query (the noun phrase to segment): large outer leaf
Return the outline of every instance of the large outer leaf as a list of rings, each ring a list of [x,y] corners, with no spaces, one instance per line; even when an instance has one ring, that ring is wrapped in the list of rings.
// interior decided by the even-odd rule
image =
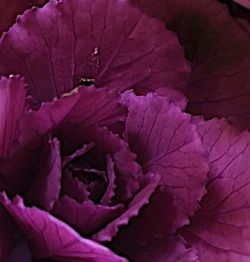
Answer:
[[[143,9],[149,14],[162,19],[168,27],[177,32],[189,58],[192,63],[191,79],[187,91],[187,95],[190,101],[188,111],[195,114],[202,114],[207,118],[223,116],[227,118],[240,128],[250,128],[250,109],[249,105],[250,97],[250,43],[249,24],[241,23],[236,19],[232,18],[229,13],[226,5],[220,3],[216,0],[163,0],[159,1],[149,0],[132,0],[133,3]]]
[[[182,232],[187,241],[197,249],[199,258],[201,262],[205,262],[216,261],[221,262],[228,261],[230,262],[241,261],[245,262],[250,260],[250,170],[250,164],[249,160],[250,152],[250,137],[249,133],[240,133],[228,125],[225,120],[212,120],[208,122],[198,121],[197,126],[198,131],[202,137],[202,141],[207,154],[207,158],[211,165],[211,170],[209,174],[209,181],[207,187],[207,193],[201,202],[201,208],[191,220],[191,225],[187,227]]]
[[[5,194],[1,194],[1,203],[7,210],[18,224],[28,238],[30,246],[32,247],[32,252],[35,257],[50,257],[63,262],[78,262],[82,261],[91,262],[101,262],[105,261],[110,262],[124,262],[128,260],[117,256],[105,247],[98,244],[93,241],[83,238],[68,226],[59,220],[53,217],[48,213],[37,208],[29,208],[25,207],[20,197],[16,197],[14,201],[10,201]]]
[[[40,9],[31,9],[18,19],[16,23],[2,39],[0,43],[0,74],[19,73],[25,77],[29,85],[29,91],[38,101],[46,101],[69,91],[80,83],[81,78],[94,78],[95,86],[111,88],[122,91],[128,89],[134,88],[139,92],[146,92],[156,88],[164,86],[183,89],[186,85],[189,68],[184,58],[183,51],[174,34],[166,30],[161,22],[147,17],[125,1],[105,0],[71,0],[59,1],[53,0]]]

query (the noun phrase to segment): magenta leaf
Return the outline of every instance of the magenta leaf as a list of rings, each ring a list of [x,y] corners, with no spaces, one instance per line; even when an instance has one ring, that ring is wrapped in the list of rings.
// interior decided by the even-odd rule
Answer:
[[[22,199],[18,196],[11,202],[3,192],[1,195],[1,203],[11,215],[25,234],[29,242],[33,256],[44,258],[54,258],[54,259],[66,262],[71,262],[90,261],[101,262],[105,261],[110,262],[127,261],[127,260],[116,255],[107,248],[96,243],[96,242],[83,238],[74,231],[74,230],[64,223],[50,215],[50,214],[35,207],[29,208],[24,206]]]
[[[108,179],[108,185],[106,190],[100,201],[101,204],[108,205],[110,204],[112,199],[115,195],[116,184],[115,183],[116,177],[115,168],[115,164],[111,156],[109,155],[107,155],[106,158],[107,173]]]
[[[73,153],[70,155],[66,156],[63,160],[62,165],[63,167],[67,164],[72,160],[77,157],[83,155],[93,148],[96,145],[93,142],[88,144],[83,145],[80,149],[78,149]]]
[[[167,97],[169,100],[179,107],[184,111],[186,107],[187,103],[187,99],[183,93],[183,92],[176,90],[170,89],[165,87],[161,87],[156,89],[155,92],[160,95],[163,96]]]
[[[198,202],[205,193],[205,184],[207,176],[208,168],[201,142],[189,115],[181,112],[180,108],[169,102],[166,98],[153,94],[149,94],[144,97],[138,97],[130,92],[126,92],[123,97],[123,101],[128,107],[129,114],[126,123],[126,137],[132,151],[138,156],[138,160],[145,172],[155,172],[161,175],[161,184],[173,199],[173,203],[169,206],[165,202],[165,210],[176,211],[174,215],[175,219],[172,226],[173,230],[189,222],[188,218],[198,207]]]
[[[29,87],[29,92],[37,101],[47,101],[70,91],[80,83],[85,84],[93,83],[98,87],[104,87],[121,91],[133,88],[139,93],[145,93],[155,88],[164,86],[170,88],[182,89],[186,88],[189,66],[185,60],[183,51],[175,35],[165,29],[164,24],[157,20],[144,15],[140,10],[134,8],[126,1],[104,0],[76,0],[60,1],[52,0],[41,9],[34,8],[28,11],[18,19],[16,23],[0,41],[0,58],[2,62],[0,68],[0,74],[4,75],[15,72],[26,77]]]
[[[225,120],[212,120],[208,122],[197,121],[197,129],[201,136],[208,160],[211,166],[207,188],[207,193],[201,202],[201,208],[191,220],[191,225],[182,230],[182,234],[189,243],[197,249],[200,261],[248,261],[250,257],[249,238],[250,240],[250,205],[249,201],[250,183],[250,174],[249,176],[250,164],[249,160],[250,152],[250,136],[248,132],[241,133],[228,125]]]
[[[250,128],[249,114],[250,112],[249,105],[250,89],[248,84],[250,80],[250,51],[249,24],[241,22],[230,15],[227,6],[215,0],[192,0],[188,1],[184,0],[164,0],[160,1],[148,0],[132,0],[133,3],[151,15],[160,18],[166,23],[167,27],[173,30],[178,34],[183,45],[186,51],[187,57],[192,61],[192,67],[189,86],[186,93],[190,102],[187,109],[190,112],[194,114],[203,114],[206,118],[219,117],[225,117],[232,122],[238,127],[243,128]]]
[[[186,247],[186,242],[180,237],[170,236],[165,239],[156,240],[149,245],[138,244],[133,241],[132,235],[124,236],[122,232],[114,242],[115,249],[127,254],[129,258],[133,261],[140,262],[148,262],[152,261],[152,257],[155,262],[200,262],[198,259],[196,250],[194,248]]]
[[[6,0],[1,0],[0,7],[0,14],[1,12],[0,19],[0,37],[3,32],[4,32],[8,30],[10,26],[14,23],[18,15],[22,14],[25,10],[31,7],[33,6],[31,5],[41,6],[47,2],[46,0],[14,0],[10,1]]]
[[[77,229],[77,231],[83,233],[81,234],[89,235],[96,231],[102,227],[108,222],[114,219],[119,215],[120,215],[124,208],[122,204],[114,206],[110,206],[99,205],[87,200],[82,203],[79,203],[75,200],[67,196],[63,196],[62,199],[57,202],[53,211],[56,215],[69,224],[73,227]]]
[[[90,193],[87,191],[86,187],[77,177],[73,177],[71,173],[69,172],[63,171],[65,172],[63,177],[62,180],[62,194],[65,195],[66,195],[82,204],[83,201],[88,199]]]
[[[142,207],[149,203],[149,199],[151,196],[155,191],[159,183],[159,176],[156,174],[151,173],[146,175],[146,185],[135,195],[133,199],[128,206],[127,210],[121,215],[117,218],[111,222],[105,227],[95,234],[93,235],[93,239],[99,241],[111,241],[113,237],[117,235],[120,226],[122,226],[127,225],[130,220],[134,217],[138,215],[139,212]]]
[[[60,142],[56,139],[54,139],[49,141],[43,153],[46,157],[42,157],[42,158],[39,164],[40,168],[37,175],[34,177],[33,182],[30,187],[26,195],[29,202],[49,211],[52,209],[56,201],[58,200],[61,188],[61,165],[60,146]]]
[[[152,247],[151,253],[156,248],[155,252],[157,252],[157,246],[161,244],[158,243],[169,243],[169,238],[171,238],[175,232],[176,226],[172,226],[176,224],[176,218],[178,214],[177,210],[173,203],[174,199],[167,190],[167,189],[161,186],[152,196],[150,199],[149,204],[142,208],[137,216],[132,219],[128,225],[120,230],[118,236],[114,240],[114,245],[118,247],[120,251],[133,256],[132,253],[144,253],[146,249]],[[166,248],[167,244],[164,247]]]
[[[109,92],[91,87],[87,89],[82,88],[71,94],[55,100],[51,102],[43,103],[38,111],[29,111],[22,119],[20,125],[21,134],[19,140],[23,142],[32,137],[45,134],[66,124],[75,124],[83,122],[89,123],[97,123],[101,125],[108,125],[122,118],[125,112],[123,107],[118,104],[119,100],[119,96],[113,92]]]
[[[0,81],[0,158],[7,156],[16,137],[17,133],[17,123],[24,112],[25,106],[26,86],[23,79],[18,76],[12,76],[9,78],[1,78]]]
[[[194,248],[189,248],[184,241],[176,238],[174,233],[174,229],[173,225],[176,221],[177,212],[176,208],[173,204],[173,199],[165,187],[160,187],[151,198],[149,204],[141,210],[137,217],[133,218],[128,225],[120,230],[116,238],[111,242],[114,249],[126,255],[134,261],[149,262],[154,258],[154,261],[160,262],[167,261],[198,261]]]

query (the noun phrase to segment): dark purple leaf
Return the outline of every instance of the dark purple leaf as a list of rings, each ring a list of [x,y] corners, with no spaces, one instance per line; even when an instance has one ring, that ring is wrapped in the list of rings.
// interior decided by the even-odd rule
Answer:
[[[155,191],[158,185],[159,181],[159,176],[156,174],[151,173],[147,175],[146,180],[146,184],[144,188],[136,194],[131,202],[128,206],[127,210],[120,216],[116,219],[114,220],[101,230],[93,236],[93,239],[99,241],[111,241],[113,237],[117,235],[120,226],[122,226],[127,225],[130,220],[134,217],[138,215],[139,212],[142,207],[149,203],[149,199],[151,196]]]
[[[14,247],[16,245],[16,241],[15,236],[16,228],[12,220],[12,219],[6,211],[1,205],[0,208],[0,225],[1,223],[0,232],[0,259],[1,261],[5,261],[10,252]]]
[[[17,123],[24,112],[25,106],[26,86],[23,79],[18,76],[12,76],[9,78],[4,78],[4,77],[0,79],[0,158],[7,156],[14,141],[16,137],[17,133]]]
[[[17,262],[15,261],[22,262],[32,262],[32,258],[28,245],[25,240],[21,239],[19,242],[11,252],[6,262]]]
[[[122,253],[128,254],[133,257],[132,253],[133,254],[140,253],[145,253],[145,249],[152,247],[151,253],[153,251],[153,247],[157,247],[161,241],[163,243],[168,243],[170,238],[172,237],[175,230],[176,218],[178,214],[175,205],[173,204],[174,200],[170,194],[164,187],[160,187],[154,194],[150,199],[149,204],[142,208],[140,212],[137,217],[133,218],[130,222],[127,227],[122,228],[118,235],[114,240],[114,244],[118,249]],[[139,255],[135,255],[136,258]],[[157,252],[157,249],[154,251]]]
[[[80,149],[76,150],[73,154],[66,156],[63,160],[62,166],[64,167],[67,164],[72,160],[75,158],[83,155],[93,148],[95,145],[94,143],[91,143],[83,145]]]
[[[149,245],[138,244],[133,241],[132,235],[127,235],[128,238],[119,236],[115,241],[115,248],[121,252],[126,253],[130,259],[134,262],[151,262],[152,259],[156,262],[200,262],[198,259],[196,250],[194,248],[190,248],[186,247],[186,242],[180,237],[169,237],[165,239],[156,240]]]
[[[164,0],[160,1],[148,0],[132,0],[131,2],[138,6],[149,14],[162,19],[170,29],[174,30],[179,35],[180,39],[184,46],[187,56],[191,59],[192,67],[190,82],[186,93],[190,102],[187,109],[190,112],[194,114],[203,114],[206,118],[219,117],[225,117],[232,122],[238,127],[243,128],[250,128],[250,109],[249,104],[250,90],[249,86],[250,78],[250,35],[249,24],[240,22],[230,15],[226,5],[216,0]]]
[[[202,200],[200,209],[191,220],[191,224],[181,231],[186,240],[197,249],[200,261],[208,262],[216,260],[220,262],[225,261],[248,261],[250,257],[250,247],[249,243],[250,235],[250,203],[249,199],[250,185],[250,164],[249,160],[250,154],[250,136],[248,132],[241,133],[228,125],[225,120],[212,120],[208,122],[197,121],[197,125],[198,131],[202,137],[202,141],[209,161],[211,166],[211,170],[209,174],[209,181],[207,187],[207,194]]]
[[[171,212],[175,211],[173,224],[171,229],[173,230],[183,225],[188,223],[188,218],[198,207],[198,202],[205,193],[205,185],[208,169],[207,163],[199,136],[196,131],[195,127],[191,122],[191,116],[181,112],[180,108],[169,102],[166,98],[153,94],[149,94],[144,97],[136,97],[133,93],[129,92],[124,94],[123,101],[128,107],[129,114],[126,123],[126,137],[133,152],[138,156],[138,160],[145,172],[155,172],[161,175],[161,184],[173,199],[173,203],[169,206],[165,203],[165,210]]]
[[[17,197],[12,201],[9,200],[5,194],[1,194],[1,203],[11,215],[25,234],[29,242],[32,253],[35,257],[39,257],[43,258],[46,257],[65,262],[72,262],[89,261],[101,262],[105,261],[110,262],[127,261],[127,260],[116,255],[107,248],[98,244],[94,241],[83,238],[74,231],[74,230],[64,223],[50,215],[50,214],[35,207],[29,208],[25,207],[21,198]]]
[[[108,185],[106,190],[100,201],[100,203],[105,205],[109,205],[112,199],[115,195],[116,184],[115,183],[116,178],[115,169],[115,164],[111,156],[109,155],[107,155],[106,158],[107,171],[108,181]]]
[[[111,155],[115,165],[116,173],[116,183],[117,187],[116,192],[116,201],[121,202],[126,201],[132,198],[134,193],[139,189],[141,177],[142,172],[140,167],[135,160],[136,156],[132,153],[131,153],[127,143],[118,136],[106,128],[93,125],[78,124],[76,129],[76,125],[65,126],[56,133],[56,136],[59,137],[63,147],[65,151],[74,152],[80,145],[87,144],[93,142],[95,143],[95,154],[91,155],[89,160],[92,165],[97,165],[99,157],[104,166],[101,166],[102,170],[105,170],[105,155]]]
[[[86,187],[77,177],[73,177],[71,173],[69,172],[64,171],[64,175],[62,181],[62,194],[65,195],[66,195],[74,199],[80,203],[84,202],[83,201],[88,199],[90,193],[87,191]]]
[[[38,173],[34,178],[32,183],[26,196],[29,202],[49,211],[52,209],[56,201],[58,200],[61,188],[61,163],[60,148],[60,144],[57,139],[49,140],[44,152],[44,156],[41,160],[39,164],[39,168]]]
[[[17,17],[17,15],[21,14],[27,9],[31,7],[33,6],[31,5],[41,6],[47,2],[47,0],[11,0],[13,1],[5,0],[1,0],[0,5],[0,37],[3,32],[8,30],[10,26],[14,23]]]
[[[56,215],[78,230],[78,232],[81,232],[82,234],[89,235],[96,231],[102,227],[108,222],[114,219],[119,215],[120,215],[124,207],[122,204],[110,207],[109,206],[99,205],[87,200],[82,203],[79,203],[75,200],[65,195],[62,199],[57,202],[53,211]]]

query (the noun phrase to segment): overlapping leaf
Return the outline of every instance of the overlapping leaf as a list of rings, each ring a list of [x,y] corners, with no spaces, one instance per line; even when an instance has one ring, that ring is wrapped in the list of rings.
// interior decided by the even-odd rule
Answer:
[[[150,0],[131,0],[134,4],[145,11],[149,14],[162,19],[168,27],[177,32],[186,51],[186,55],[192,61],[192,67],[190,81],[187,91],[187,95],[190,102],[187,109],[190,112],[194,114],[201,114],[208,118],[224,116],[235,124],[238,128],[250,128],[249,121],[250,110],[249,108],[250,88],[249,84],[250,68],[250,43],[249,24],[245,23],[240,23],[230,15],[226,5],[218,2],[217,0],[183,0],[179,1],[167,0],[158,1]]]
[[[125,1],[105,0],[86,1],[76,0],[59,1],[53,0],[40,9],[31,9],[18,19],[16,23],[0,41],[0,74],[4,75],[12,73],[18,73],[25,77],[29,86],[29,92],[37,101],[47,101],[70,91],[81,83],[93,83],[98,87],[104,87],[122,91],[133,88],[138,92],[144,93],[163,86],[167,88],[178,88],[182,89],[186,87],[189,67],[185,60],[183,50],[174,34],[166,30],[161,22],[148,17]]]
[[[202,141],[207,154],[207,158],[211,165],[211,170],[209,174],[209,181],[207,187],[207,193],[201,202],[201,208],[191,220],[191,225],[182,230],[182,233],[188,242],[197,249],[200,261],[204,262],[216,260],[217,261],[248,261],[250,256],[249,241],[250,237],[250,203],[249,190],[250,180],[249,171],[250,137],[248,132],[241,133],[228,125],[225,120],[212,120],[208,122],[198,121],[197,125],[198,131],[202,137]]]

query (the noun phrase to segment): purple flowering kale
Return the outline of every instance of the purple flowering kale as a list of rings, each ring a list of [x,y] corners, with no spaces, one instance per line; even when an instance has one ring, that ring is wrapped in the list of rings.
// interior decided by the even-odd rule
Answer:
[[[4,0],[0,5],[0,135],[0,262],[50,262],[54,261],[71,262],[152,262],[171,262],[250,261],[250,136],[249,132],[250,60],[250,33],[248,20],[232,16],[227,5],[213,0],[158,0],[81,0],[15,1],[11,2]],[[248,11],[244,10],[245,17],[249,16]]]

